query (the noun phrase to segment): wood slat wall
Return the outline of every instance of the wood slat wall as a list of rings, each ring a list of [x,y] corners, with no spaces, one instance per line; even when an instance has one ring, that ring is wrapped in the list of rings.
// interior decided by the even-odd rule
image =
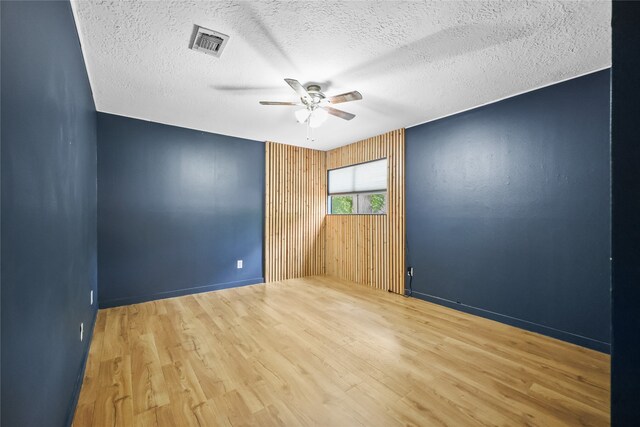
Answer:
[[[405,129],[400,129],[327,152],[327,169],[331,169],[388,157],[388,166],[387,215],[326,215],[326,274],[343,278],[375,288],[388,290],[400,294],[404,293],[405,271],[405,183],[404,175],[405,165]]]
[[[266,198],[265,251],[265,278],[267,282],[314,275],[326,274],[343,278],[375,288],[404,294],[405,236],[404,129],[400,129],[326,152],[270,142],[266,142]],[[326,215],[327,170],[387,157],[388,161],[387,215]]]
[[[265,249],[265,280],[269,282],[314,275],[325,274],[325,226],[324,221],[326,213],[326,152],[271,142],[266,142]]]

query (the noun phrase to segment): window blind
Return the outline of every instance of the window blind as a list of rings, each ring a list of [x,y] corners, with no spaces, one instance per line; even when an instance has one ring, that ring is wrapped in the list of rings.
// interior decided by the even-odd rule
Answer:
[[[355,193],[377,191],[383,191],[387,189],[387,158],[383,159],[355,165],[337,169],[329,170],[328,180],[329,184],[329,194],[351,193]]]

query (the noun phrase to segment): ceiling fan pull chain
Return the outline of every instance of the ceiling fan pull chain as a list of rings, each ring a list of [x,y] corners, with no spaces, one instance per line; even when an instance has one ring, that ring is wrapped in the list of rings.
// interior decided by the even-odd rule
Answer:
[[[312,136],[313,130],[313,129],[310,125],[309,119],[307,119],[306,124],[307,135],[306,140],[312,142],[314,142],[313,135]]]

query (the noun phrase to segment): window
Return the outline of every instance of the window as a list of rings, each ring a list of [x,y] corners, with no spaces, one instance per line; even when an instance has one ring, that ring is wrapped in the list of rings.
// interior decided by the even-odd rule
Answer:
[[[329,171],[328,178],[329,195],[328,200],[328,213],[333,214],[386,214],[387,206],[386,200],[387,180],[387,158],[384,159],[336,169]]]

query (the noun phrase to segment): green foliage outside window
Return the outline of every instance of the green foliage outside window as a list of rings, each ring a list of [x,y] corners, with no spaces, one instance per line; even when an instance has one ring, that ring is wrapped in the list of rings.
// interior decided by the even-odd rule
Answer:
[[[385,203],[385,195],[383,194],[374,194],[370,195],[370,204],[372,213],[379,213],[383,212],[383,210]]]
[[[331,214],[386,214],[386,193],[370,194],[359,194],[337,195],[331,196]]]
[[[331,200],[331,213],[336,214],[353,214],[353,196],[333,196]]]

